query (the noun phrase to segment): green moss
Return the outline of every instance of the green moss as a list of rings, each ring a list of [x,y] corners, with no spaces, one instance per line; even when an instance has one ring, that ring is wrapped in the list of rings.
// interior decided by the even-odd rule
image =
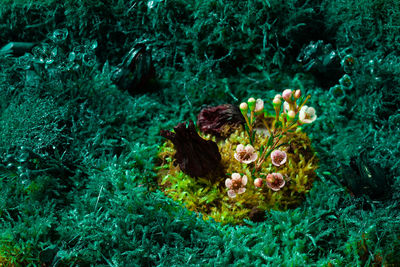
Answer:
[[[311,146],[311,142],[306,133],[299,131],[286,134],[279,143],[288,143],[279,148],[287,152],[287,161],[285,165],[276,168],[268,159],[264,163],[258,173],[265,174],[260,177],[264,179],[266,174],[276,172],[283,174],[286,179],[286,185],[276,193],[264,185],[261,189],[254,187],[254,181],[257,177],[252,174],[254,163],[248,165],[238,162],[233,156],[238,144],[247,144],[248,140],[243,129],[236,131],[225,140],[216,140],[213,136],[200,134],[203,138],[217,142],[222,157],[219,169],[211,173],[206,177],[192,177],[182,172],[175,162],[174,158],[175,150],[171,141],[167,141],[160,147],[158,156],[161,160],[159,167],[157,167],[158,183],[164,193],[187,208],[197,213],[201,213],[204,219],[212,218],[216,221],[223,223],[241,224],[244,219],[249,219],[249,213],[254,207],[265,211],[270,209],[283,210],[299,206],[311,188],[316,176],[315,171],[318,166],[318,160]],[[246,192],[232,199],[228,196],[224,181],[236,172],[248,176],[248,182],[246,186]],[[269,138],[261,128],[256,134],[256,141],[254,145],[256,152],[262,146],[266,146]]]
[[[14,243],[8,240],[0,240],[0,266],[27,266],[29,261],[30,262],[31,262],[35,260],[32,256],[32,252],[31,245],[29,244],[24,244],[24,247],[20,247],[20,245]]]

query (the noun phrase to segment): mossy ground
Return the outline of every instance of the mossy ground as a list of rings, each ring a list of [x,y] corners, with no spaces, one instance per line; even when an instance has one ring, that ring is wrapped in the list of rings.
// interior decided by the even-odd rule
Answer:
[[[279,148],[287,153],[287,162],[283,166],[275,167],[268,158],[257,173],[253,172],[255,163],[247,164],[241,163],[234,158],[235,149],[240,144],[246,144],[250,141],[242,126],[225,139],[220,138],[218,140],[210,135],[199,134],[205,139],[217,142],[222,159],[218,168],[205,177],[192,177],[182,172],[174,159],[175,150],[171,141],[166,141],[160,148],[158,155],[160,159],[160,165],[157,169],[158,183],[166,195],[182,204],[188,209],[202,214],[204,219],[212,218],[216,221],[225,224],[243,224],[244,219],[250,220],[249,215],[253,208],[268,211],[272,209],[283,210],[299,206],[305,198],[305,194],[310,190],[316,177],[315,171],[318,167],[318,160],[307,135],[299,129],[295,132],[286,134],[277,145],[286,144]],[[248,177],[246,192],[233,198],[228,197],[225,180],[236,172]],[[264,177],[271,172],[278,172],[285,176],[286,184],[282,189],[276,192],[270,189],[265,185],[261,188],[256,188],[253,181],[259,177]],[[258,151],[267,145],[269,137],[265,129],[259,128],[256,134],[254,148]]]
[[[212,0],[197,1],[191,0],[138,1],[128,0],[59,0],[31,1],[0,1],[0,46],[13,42],[26,42],[48,47],[45,59],[39,51],[28,51],[24,56],[0,53],[0,264],[7,266],[248,266],[260,266],[400,266],[400,114],[400,6],[397,0],[327,0],[305,1],[294,0],[242,1]],[[315,181],[300,206],[283,210],[269,210],[263,223],[246,222],[252,227],[225,225],[201,218],[158,190],[149,190],[157,187],[155,168],[157,151],[164,141],[159,135],[160,129],[171,129],[180,122],[194,119],[204,105],[235,104],[252,96],[272,99],[275,93],[286,88],[299,88],[312,95],[310,103],[317,111],[318,119],[304,131],[311,140],[319,159]],[[341,182],[343,167],[362,151],[366,151],[368,162],[381,165],[392,184],[385,200],[371,200],[367,195],[352,196]],[[130,95],[111,80],[111,69],[121,63],[123,56],[138,44],[146,46],[151,53],[159,91],[148,92],[149,87],[139,88],[142,93]],[[310,72],[297,59],[302,49],[318,39],[331,46],[321,58],[310,52],[309,59],[314,67]],[[329,91],[346,72],[354,85],[337,98]],[[330,56],[337,55],[337,63],[348,53],[354,57],[355,63],[351,70],[344,70],[340,63],[330,65]],[[81,54],[73,60],[69,57],[72,52]],[[58,33],[68,31],[66,38]]]

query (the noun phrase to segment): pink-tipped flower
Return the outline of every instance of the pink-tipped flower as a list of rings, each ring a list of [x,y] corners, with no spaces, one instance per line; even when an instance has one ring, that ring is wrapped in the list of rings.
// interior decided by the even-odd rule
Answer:
[[[243,116],[246,116],[247,114],[248,108],[248,104],[244,102],[242,103],[241,103],[239,107],[241,112]]]
[[[245,192],[246,190],[245,185],[246,187],[247,181],[247,176],[245,175],[244,174],[242,178],[239,173],[234,173],[231,175],[232,179],[229,179],[229,178],[225,180],[225,184],[228,189],[228,196],[232,198],[236,197],[236,194],[241,194]]]
[[[309,107],[305,105],[301,108],[301,109],[299,113],[299,121],[302,123],[311,123],[316,120],[317,117],[315,113],[315,109],[313,107]]]
[[[279,109],[282,103],[281,97],[275,97],[273,100],[273,106],[275,107],[279,107]]]
[[[289,110],[287,114],[287,119],[288,121],[292,121],[294,119],[296,115],[295,111],[291,110]]]
[[[266,185],[274,191],[278,191],[285,185],[285,181],[282,175],[283,174],[277,173],[270,173],[272,174],[268,174],[266,178]]]
[[[272,164],[278,167],[281,166],[286,163],[287,159],[287,155],[286,152],[279,150],[274,150],[271,154],[271,156]]]
[[[248,102],[248,106],[250,110],[250,111],[254,111],[256,103],[256,101],[252,96],[250,99],[249,97],[247,104]]]
[[[261,99],[257,99],[256,101],[255,110],[254,110],[257,115],[261,114],[263,112],[264,108],[264,101]]]
[[[290,89],[285,89],[282,94],[282,97],[285,101],[290,102],[291,102],[292,90]]]
[[[253,162],[257,159],[258,156],[253,147],[254,146],[248,145],[245,147],[241,144],[239,144],[236,149],[236,153],[234,155],[235,159],[242,163],[249,164]]]
[[[283,106],[283,113],[288,113],[288,112],[290,108],[290,106],[288,102],[284,101]]]
[[[261,178],[257,178],[256,180],[255,178],[254,185],[258,188],[262,187],[263,183],[263,180]]]
[[[299,89],[295,91],[294,96],[295,99],[299,99],[301,96],[301,90]]]

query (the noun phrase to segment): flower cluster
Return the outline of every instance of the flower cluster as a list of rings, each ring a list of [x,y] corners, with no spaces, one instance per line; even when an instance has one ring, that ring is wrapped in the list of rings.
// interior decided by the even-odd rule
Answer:
[[[234,154],[234,158],[241,163],[249,165],[252,170],[252,176],[255,176],[254,182],[255,188],[262,188],[265,179],[265,185],[273,191],[278,191],[285,186],[288,179],[285,180],[284,175],[276,171],[268,174],[258,173],[266,160],[270,158],[272,164],[276,169],[284,165],[287,161],[287,155],[285,151],[278,149],[283,146],[288,144],[281,142],[282,137],[295,131],[298,126],[311,123],[317,119],[315,108],[305,105],[310,96],[302,98],[302,94],[301,90],[296,90],[286,89],[281,94],[277,94],[272,101],[275,114],[273,123],[268,123],[267,118],[270,117],[264,106],[264,101],[261,99],[249,98],[247,102],[241,103],[239,107],[242,114],[245,120],[245,130],[249,138],[249,145],[240,144],[236,147],[236,151]],[[232,198],[245,192],[245,188],[248,179],[246,175],[241,176],[239,173],[232,173],[232,179],[226,179],[225,184],[228,189],[228,196]],[[253,147],[256,136],[255,131],[255,123],[260,120],[268,131],[268,140],[267,145],[259,148],[258,151]]]

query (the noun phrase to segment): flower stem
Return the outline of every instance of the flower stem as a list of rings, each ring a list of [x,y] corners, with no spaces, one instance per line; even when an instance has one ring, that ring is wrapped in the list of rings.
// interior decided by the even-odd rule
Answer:
[[[249,140],[251,145],[253,145],[253,141],[254,141],[252,137],[253,135],[252,119],[252,115],[253,117],[254,115],[252,110],[251,115],[250,122],[249,120],[247,116],[248,115],[244,116],[246,124],[247,124],[248,130]]]
[[[306,103],[311,96],[312,95],[308,95],[303,102],[304,103],[301,103],[296,112],[296,113],[301,110],[301,109]]]
[[[259,171],[259,170],[261,167],[267,156],[268,155],[273,151],[286,132],[292,128],[294,125],[295,127],[296,122],[292,122],[292,123],[287,126],[288,127],[283,127],[283,129],[278,133],[276,128],[272,134],[273,138],[273,140],[277,138],[277,140],[273,143],[271,147],[269,149],[269,146],[265,147],[258,161],[255,165],[255,171]]]
[[[262,121],[264,125],[267,129],[269,133],[269,136],[273,135],[272,134],[270,127],[269,127],[267,122],[263,117]]]

